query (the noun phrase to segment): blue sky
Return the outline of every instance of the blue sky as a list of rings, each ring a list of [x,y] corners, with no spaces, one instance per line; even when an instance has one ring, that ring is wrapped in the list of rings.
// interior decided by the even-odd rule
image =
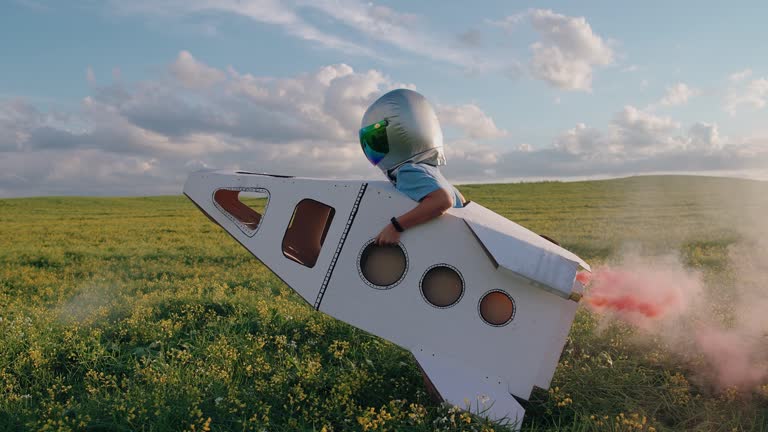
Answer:
[[[418,89],[433,103],[446,133],[447,177],[456,182],[489,182],[544,178],[606,177],[659,172],[704,173],[765,178],[768,171],[768,58],[765,54],[767,3],[758,1],[727,4],[712,2],[472,2],[411,2],[198,0],[74,1],[6,0],[0,19],[0,196],[77,194],[136,195],[178,192],[187,172],[203,167],[239,168],[323,177],[374,177],[380,174],[365,161],[355,140],[361,112],[383,92],[402,85]]]

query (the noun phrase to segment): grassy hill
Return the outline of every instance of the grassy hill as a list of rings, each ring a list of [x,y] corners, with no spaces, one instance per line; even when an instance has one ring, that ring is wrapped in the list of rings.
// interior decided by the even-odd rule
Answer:
[[[406,351],[312,310],[254,258],[182,196],[136,198],[37,198],[0,200],[0,430],[422,430],[505,430],[501,427],[433,403],[428,399],[415,363]],[[655,176],[599,181],[460,186],[463,195],[537,232],[551,236],[593,265],[613,260],[627,246],[649,253],[678,253],[688,266],[703,270],[713,292],[726,291],[732,272],[727,259],[729,246],[758,238],[767,231],[768,183],[707,177]],[[692,379],[690,366],[659,349],[639,352],[630,342],[634,329],[619,325],[601,328],[593,314],[580,309],[550,391],[536,391],[528,405],[524,430],[623,431],[700,431],[768,430],[768,382],[762,389],[721,391]]]

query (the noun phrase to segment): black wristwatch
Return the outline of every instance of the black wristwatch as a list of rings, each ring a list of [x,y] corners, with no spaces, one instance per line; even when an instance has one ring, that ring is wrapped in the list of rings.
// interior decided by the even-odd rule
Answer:
[[[401,232],[401,233],[404,232],[404,228],[401,226],[396,217],[392,217],[390,221],[391,221],[392,225],[395,227],[396,231]]]

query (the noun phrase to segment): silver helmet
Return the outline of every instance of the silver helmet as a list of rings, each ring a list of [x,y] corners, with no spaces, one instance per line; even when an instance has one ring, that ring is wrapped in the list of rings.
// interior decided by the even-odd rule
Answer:
[[[369,161],[389,176],[393,171],[406,162],[423,162],[438,166],[446,163],[443,151],[443,137],[437,116],[426,98],[413,90],[405,89],[396,89],[385,94],[378,99],[368,108],[363,116],[359,135],[362,148]]]

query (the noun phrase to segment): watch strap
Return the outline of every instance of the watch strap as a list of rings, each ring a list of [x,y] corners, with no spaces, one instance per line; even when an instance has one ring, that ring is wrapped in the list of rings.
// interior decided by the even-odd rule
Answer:
[[[397,231],[402,233],[403,231],[404,233],[404,228],[400,224],[396,217],[392,217],[390,221]]]

